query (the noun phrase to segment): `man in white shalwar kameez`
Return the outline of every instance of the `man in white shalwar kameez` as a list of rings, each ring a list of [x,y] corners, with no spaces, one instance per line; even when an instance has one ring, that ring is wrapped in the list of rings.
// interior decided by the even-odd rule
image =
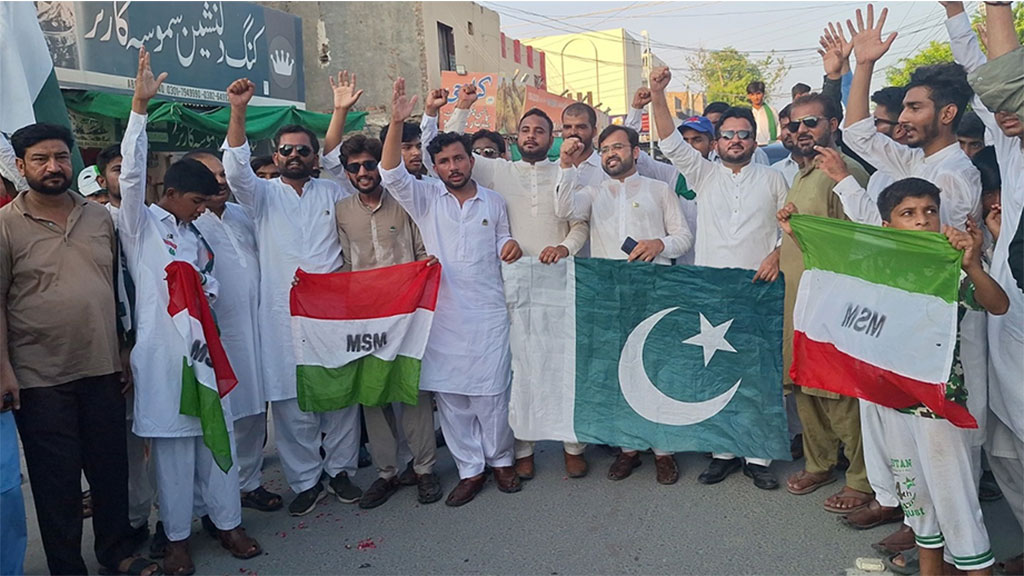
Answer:
[[[474,159],[468,142],[460,135],[443,132],[427,147],[440,181],[418,181],[401,166],[401,144],[396,136],[385,140],[380,169],[383,185],[419,226],[427,252],[436,255],[442,266],[441,283],[432,328],[422,362],[420,389],[435,392],[442,429],[462,479],[445,501],[448,506],[459,506],[471,501],[484,485],[486,464],[492,468],[498,488],[504,492],[517,492],[522,488],[513,465],[513,435],[508,419],[510,376],[509,324],[500,269],[501,262],[514,262],[523,254],[517,242],[510,237],[505,201],[494,191],[477,185],[471,178]],[[406,98],[404,78],[395,81],[389,134],[400,135],[402,123],[411,115],[416,98]]]
[[[140,50],[139,67],[131,113],[122,142],[121,203],[118,229],[127,264],[136,286],[135,328],[136,341],[131,360],[135,386],[133,432],[151,440],[151,452],[156,472],[161,520],[169,542],[165,548],[164,573],[190,573],[195,570],[189,550],[194,492],[197,486],[222,543],[235,557],[250,558],[263,552],[258,543],[247,536],[241,525],[241,508],[238,496],[238,467],[233,465],[226,473],[219,468],[204,441],[200,418],[180,414],[183,361],[191,353],[168,312],[169,294],[165,269],[173,261],[187,262],[199,269],[208,298],[215,301],[218,290],[217,280],[210,275],[213,254],[191,223],[203,211],[206,197],[217,193],[216,179],[202,164],[190,159],[177,162],[170,167],[164,177],[165,190],[157,204],[145,206],[147,153],[146,112],[149,99],[154,96],[167,73],[155,79],[149,66],[149,57],[144,48]],[[225,421],[230,423],[230,406],[222,400]],[[233,454],[233,438],[229,435]]]
[[[335,223],[335,204],[350,195],[333,181],[311,177],[320,144],[313,133],[300,126],[285,126],[278,131],[274,158],[281,175],[271,181],[258,178],[249,165],[251,153],[245,134],[246,109],[255,91],[255,85],[246,78],[230,84],[228,91],[231,113],[223,160],[227,181],[240,204],[250,210],[254,218],[261,276],[259,305],[260,351],[266,400],[271,402],[276,444],[286,479],[296,498],[289,504],[289,512],[295,516],[308,515],[325,496],[320,474],[325,473],[330,477],[327,490],[344,503],[357,503],[363,492],[350,481],[357,469],[360,429],[359,405],[324,413],[303,412],[299,407],[289,300],[291,286],[297,269],[312,273],[331,273],[341,269],[343,258]]]
[[[250,212],[237,203],[227,202],[230,192],[222,163],[211,151],[198,151],[184,156],[202,162],[214,174],[220,187],[218,194],[207,201],[207,210],[193,223],[211,247],[217,259],[213,272],[221,290],[213,307],[221,332],[221,340],[239,383],[229,396],[235,439],[242,506],[264,511],[274,511],[283,507],[280,496],[265,489],[261,484],[264,445],[267,431],[266,408],[259,348],[258,314],[260,274],[255,228]]]

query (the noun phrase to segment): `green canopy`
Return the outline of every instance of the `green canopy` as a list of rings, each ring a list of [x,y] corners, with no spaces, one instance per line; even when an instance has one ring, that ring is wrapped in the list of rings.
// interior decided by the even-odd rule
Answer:
[[[184,150],[200,148],[218,148],[226,134],[230,113],[229,106],[206,111],[197,110],[180,102],[152,100],[148,108],[151,142],[155,149],[172,150]],[[331,115],[302,110],[292,106],[283,107],[249,106],[247,116],[246,131],[250,140],[255,141],[271,139],[280,127],[290,124],[300,124],[322,137],[327,131]],[[113,126],[118,139],[122,133],[131,109],[131,96],[91,91],[75,91],[65,90],[64,95],[67,108],[75,114]],[[344,130],[348,132],[361,130],[365,124],[366,112],[349,112]]]

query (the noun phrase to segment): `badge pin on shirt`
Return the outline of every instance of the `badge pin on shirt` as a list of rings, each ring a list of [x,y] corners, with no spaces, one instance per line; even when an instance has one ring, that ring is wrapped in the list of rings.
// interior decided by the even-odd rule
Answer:
[[[486,218],[482,220],[482,225],[484,226],[488,226],[488,221]]]
[[[639,208],[639,203],[637,202],[632,202],[632,207],[635,208]]]

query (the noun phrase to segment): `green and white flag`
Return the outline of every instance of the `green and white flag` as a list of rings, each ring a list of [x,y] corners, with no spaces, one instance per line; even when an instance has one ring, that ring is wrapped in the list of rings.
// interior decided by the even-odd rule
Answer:
[[[595,443],[641,449],[651,447],[668,451],[711,451],[778,459],[790,459],[786,417],[783,403],[781,350],[784,283],[752,283],[753,271],[685,266],[681,267],[599,259],[568,259],[550,266],[525,258],[503,269],[511,326],[513,380],[509,419],[517,438],[524,440],[554,440]]]
[[[35,2],[0,2],[0,83],[0,131],[8,135],[25,126],[38,122],[57,124],[71,128],[71,123],[57,79],[48,46],[38,22]],[[72,151],[73,167],[75,175],[84,167],[76,145]]]

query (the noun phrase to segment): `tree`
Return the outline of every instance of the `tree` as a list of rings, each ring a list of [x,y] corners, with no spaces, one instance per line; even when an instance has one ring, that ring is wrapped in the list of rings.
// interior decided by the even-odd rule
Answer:
[[[766,95],[770,95],[785,76],[789,68],[781,58],[776,58],[773,52],[760,61],[751,60],[749,56],[732,47],[727,47],[721,50],[713,51],[702,50],[688,59],[688,64],[698,80],[705,88],[708,101],[723,101],[733,105],[746,105],[746,87],[750,82],[758,80],[764,82]]]
[[[953,57],[948,41],[933,41],[926,47],[914,55],[900,60],[897,64],[887,69],[886,78],[889,85],[904,86],[909,82],[910,75],[917,67],[943,63],[953,62]],[[1024,44],[1024,3],[1017,3],[1013,8],[1015,27],[1019,40]],[[976,33],[978,32],[978,24],[984,23],[984,14],[980,10],[971,17]]]

